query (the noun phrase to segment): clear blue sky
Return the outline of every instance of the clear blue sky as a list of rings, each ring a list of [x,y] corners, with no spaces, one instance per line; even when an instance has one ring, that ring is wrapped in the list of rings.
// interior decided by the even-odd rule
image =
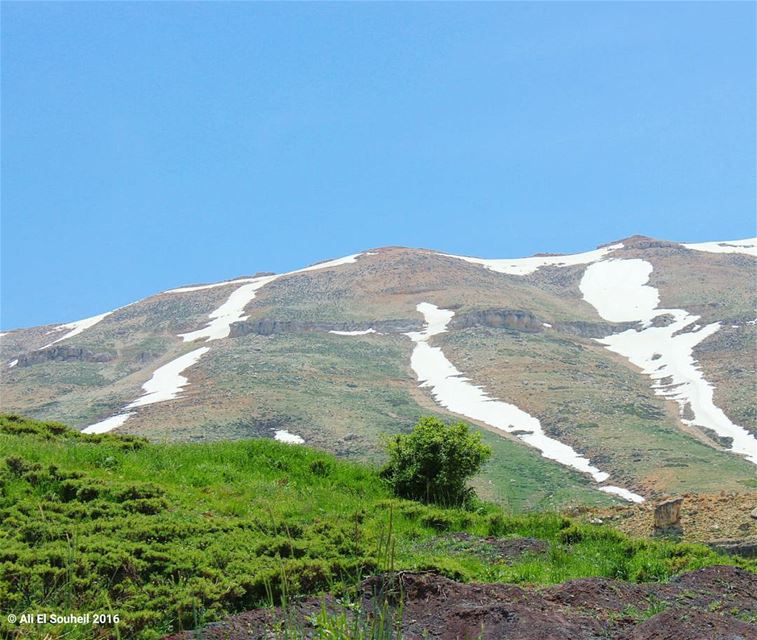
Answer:
[[[486,257],[512,257],[543,251],[573,252],[635,233],[688,241],[741,238],[755,234],[755,5],[751,3],[510,3],[488,4],[16,3],[2,2],[2,328],[70,321],[105,311],[185,282],[215,281],[260,270],[283,271],[376,246],[399,244]]]

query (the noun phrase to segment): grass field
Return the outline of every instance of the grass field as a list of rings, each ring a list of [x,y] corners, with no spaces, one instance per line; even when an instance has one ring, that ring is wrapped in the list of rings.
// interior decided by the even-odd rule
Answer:
[[[469,510],[443,509],[393,498],[373,468],[342,461],[308,448],[260,440],[202,444],[150,444],[138,438],[108,435],[86,436],[58,424],[7,416],[0,418],[0,600],[3,604],[0,633],[6,637],[88,638],[107,637],[151,639],[172,630],[192,628],[223,615],[307,594],[347,592],[366,575],[392,569],[433,569],[459,580],[553,583],[582,576],[605,576],[630,580],[665,580],[678,572],[729,560],[701,546],[630,539],[608,527],[579,525],[553,511],[512,516],[490,503],[478,502]],[[493,561],[481,545],[455,543],[453,532],[466,532],[474,536],[535,537],[549,542],[549,553],[522,557],[509,563]],[[59,614],[97,612],[119,615],[118,626],[9,626],[7,615],[41,611]]]

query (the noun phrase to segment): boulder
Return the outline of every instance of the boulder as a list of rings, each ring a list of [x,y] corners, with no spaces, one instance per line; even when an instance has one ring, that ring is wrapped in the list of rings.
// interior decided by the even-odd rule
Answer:
[[[664,528],[678,525],[680,521],[680,511],[683,500],[682,496],[665,500],[656,505],[654,512],[654,528]]]

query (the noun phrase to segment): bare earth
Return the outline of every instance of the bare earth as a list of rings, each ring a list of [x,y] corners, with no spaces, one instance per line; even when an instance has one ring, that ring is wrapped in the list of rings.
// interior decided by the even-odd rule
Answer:
[[[757,607],[757,576],[739,568],[727,566],[713,566],[682,575],[668,584],[651,583],[635,584],[599,578],[572,580],[560,585],[538,588],[504,584],[462,584],[431,573],[401,573],[368,578],[361,587],[364,611],[370,611],[375,602],[390,602],[395,607],[403,602],[401,629],[404,640],[436,639],[441,640],[590,640],[746,640],[757,638],[757,624],[752,623]],[[279,609],[261,609],[245,612],[202,629],[202,637],[209,640],[270,639],[279,637],[271,628],[285,617],[308,638],[316,632],[308,619],[322,610],[324,600],[312,598],[293,605],[286,614]],[[188,640],[196,636],[191,631],[171,636],[167,640]],[[326,599],[326,607],[339,612],[339,605],[332,599]]]

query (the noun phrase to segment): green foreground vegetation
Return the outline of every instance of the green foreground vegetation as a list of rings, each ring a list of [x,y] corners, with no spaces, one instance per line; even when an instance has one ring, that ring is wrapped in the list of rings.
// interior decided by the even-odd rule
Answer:
[[[713,564],[737,564],[757,571],[755,562],[724,557],[700,545],[631,539],[606,526],[580,525],[556,513],[506,515],[500,507],[473,499],[467,510],[436,507],[394,497],[376,469],[342,461],[313,449],[263,440],[208,443],[156,444],[128,436],[82,434],[57,423],[40,422],[16,416],[2,416],[0,424],[0,637],[92,638],[105,637],[153,639],[175,630],[191,629],[227,614],[302,596],[327,592],[347,596],[363,577],[382,571],[434,569],[453,579],[548,584],[579,577],[602,576],[632,581],[665,580],[681,572]],[[548,553],[523,556],[509,563],[492,557],[488,546],[452,537],[456,531],[478,536],[533,537],[549,541]],[[6,616],[28,613],[119,615],[119,625],[10,625]]]

